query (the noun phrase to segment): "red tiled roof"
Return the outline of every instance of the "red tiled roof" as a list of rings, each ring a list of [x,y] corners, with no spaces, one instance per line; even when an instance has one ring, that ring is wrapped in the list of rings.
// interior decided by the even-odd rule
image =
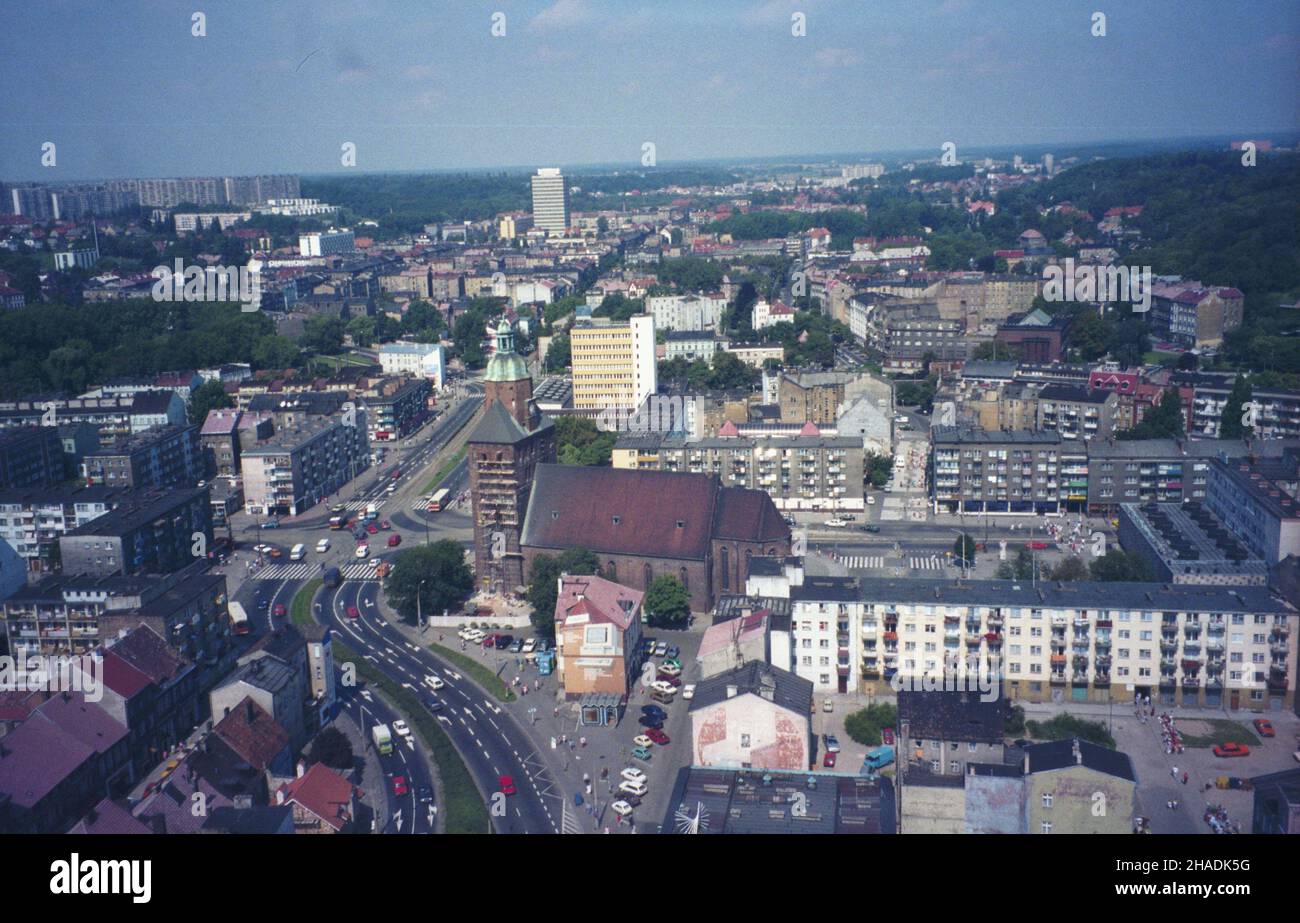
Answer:
[[[289,732],[250,697],[246,697],[215,726],[212,732],[224,742],[245,762],[259,770],[265,770],[289,744]]]
[[[315,763],[303,775],[285,784],[279,791],[283,793],[286,802],[296,802],[336,830],[342,829],[351,819],[349,812],[351,802],[355,789],[351,783],[336,772],[320,763]]]
[[[615,582],[597,576],[564,576],[561,581],[560,592],[557,599],[555,619],[558,626],[572,616],[586,614],[590,623],[608,623],[616,625],[620,630],[626,630],[638,614],[644,594]]]

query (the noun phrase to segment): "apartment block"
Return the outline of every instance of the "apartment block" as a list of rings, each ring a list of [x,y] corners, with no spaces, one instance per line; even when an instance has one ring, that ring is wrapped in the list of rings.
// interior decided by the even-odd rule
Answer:
[[[1280,458],[1266,459],[1210,460],[1205,505],[1245,546],[1251,554],[1271,566],[1290,555],[1300,555],[1300,503],[1297,498],[1300,487],[1300,452],[1292,451]]]
[[[1072,385],[1047,384],[1037,393],[1037,426],[1038,430],[1059,432],[1065,440],[1086,440],[1110,437],[1115,427],[1115,417],[1119,399],[1117,393],[1110,391],[1092,391]]]
[[[59,537],[59,550],[64,574],[87,574],[103,576],[170,573],[195,563],[195,535],[202,535],[206,546],[212,542],[210,498],[208,487],[139,490],[106,512]]]
[[[54,572],[59,566],[58,544],[60,537],[100,516],[138,493],[127,489],[97,486],[82,488],[25,488],[0,491],[0,539],[10,545],[18,555],[26,560],[29,573],[37,574]]]
[[[635,410],[657,390],[656,344],[654,320],[650,314],[633,316],[625,323],[602,323],[595,319],[579,323],[570,330],[570,338],[574,410]]]
[[[240,461],[244,482],[244,511],[259,516],[285,515],[296,516],[335,493],[370,465],[370,443],[366,436],[366,412],[358,407],[352,425],[337,417],[321,417],[304,420],[297,425],[280,431],[266,441],[244,448]]]
[[[1087,456],[1080,458],[1064,445],[1061,435],[1055,432],[989,431],[971,428],[939,426],[931,429],[932,454],[931,469],[935,509],[949,512],[1054,514],[1080,505],[1086,496]]]
[[[0,489],[40,486],[48,486],[64,480],[65,472],[63,444],[56,427],[38,427],[30,426],[0,429]]]
[[[169,487],[191,485],[203,477],[206,468],[200,441],[200,424],[178,426],[170,424],[151,428],[125,439],[119,439],[112,447],[102,448],[87,455],[82,462],[82,474],[88,485],[101,484],[112,487]]]
[[[568,190],[565,179],[559,168],[539,168],[536,174],[531,178],[532,211],[533,223],[536,228],[546,232],[548,236],[561,236],[567,230],[569,223],[569,209]]]

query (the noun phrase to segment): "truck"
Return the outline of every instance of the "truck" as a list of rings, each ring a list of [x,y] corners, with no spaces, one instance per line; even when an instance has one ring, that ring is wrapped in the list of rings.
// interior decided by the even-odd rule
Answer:
[[[894,762],[894,748],[890,746],[881,746],[868,751],[862,766],[861,774],[867,775]]]
[[[246,612],[241,603],[231,600],[228,605],[232,633],[236,635],[247,635],[251,629],[251,625]]]
[[[380,723],[372,727],[372,738],[379,753],[385,755],[393,753],[392,736],[388,724]]]

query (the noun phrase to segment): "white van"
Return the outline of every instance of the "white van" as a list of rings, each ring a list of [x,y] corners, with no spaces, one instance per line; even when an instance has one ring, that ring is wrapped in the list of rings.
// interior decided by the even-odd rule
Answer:
[[[295,561],[299,561],[305,558],[306,552],[306,546],[300,543],[293,546],[290,552],[290,560]]]
[[[317,542],[315,550],[318,554],[322,554],[328,552],[330,548],[330,542],[328,538],[322,538]]]
[[[618,791],[639,797],[643,797],[647,793],[648,789],[646,785],[643,781],[634,781],[625,779],[618,785]]]

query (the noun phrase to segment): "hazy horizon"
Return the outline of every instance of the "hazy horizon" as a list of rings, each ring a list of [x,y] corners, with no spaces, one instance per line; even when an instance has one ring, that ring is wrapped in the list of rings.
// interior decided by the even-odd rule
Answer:
[[[0,76],[8,95],[0,123],[0,176],[16,181],[66,182],[122,177],[351,172],[339,162],[343,142],[357,144],[356,173],[511,172],[548,164],[574,169],[642,169],[642,144],[654,143],[658,167],[829,157],[860,159],[932,151],[951,140],[963,162],[986,150],[1072,148],[1295,133],[1298,128],[1300,4],[1273,0],[1237,7],[1206,0],[1134,3],[1107,12],[1105,37],[1091,35],[1092,4],[881,0],[866,7],[855,0],[720,0],[704,5],[670,0],[651,7],[584,0],[466,3],[443,8],[400,2],[259,4],[238,0],[207,9],[206,37],[190,35],[194,7],[164,0],[111,7],[82,0],[56,0],[35,11],[9,7],[0,12]],[[40,166],[43,142],[57,143],[57,167]],[[805,14],[806,35],[792,36],[791,12]],[[506,14],[504,37],[490,34],[496,9]]]

